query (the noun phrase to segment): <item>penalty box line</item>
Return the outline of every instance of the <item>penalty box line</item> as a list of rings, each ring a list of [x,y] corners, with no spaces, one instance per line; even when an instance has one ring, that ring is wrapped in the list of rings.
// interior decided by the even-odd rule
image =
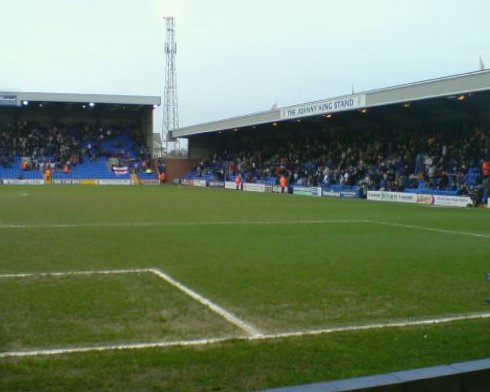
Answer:
[[[236,316],[232,313],[186,286],[176,280],[169,275],[158,269],[154,268],[148,268],[144,269],[131,269],[88,271],[47,272],[43,273],[29,273],[7,274],[1,274],[0,278],[17,278],[40,277],[84,276],[102,274],[117,274],[140,273],[150,273],[174,287],[189,297],[196,301],[238,328],[247,333],[247,336],[262,336],[262,333],[254,326]]]
[[[234,337],[228,337],[173,341],[161,341],[153,342],[133,343],[121,345],[103,345],[72,347],[30,351],[6,352],[0,353],[0,359],[5,358],[47,356],[66,354],[111,351],[160,348],[203,346],[234,341],[261,341],[323,335],[337,333],[367,331],[381,329],[415,327],[450,323],[458,321],[463,321],[490,318],[490,313],[473,313],[467,314],[450,316],[438,318],[417,320],[413,321],[404,321],[380,323],[313,330],[294,331],[272,334],[266,334],[250,336]]]
[[[118,270],[81,271],[50,272],[30,273],[20,273],[4,274],[0,274],[0,278],[17,278],[40,277],[51,277],[74,276],[83,276],[101,274],[120,274],[137,273],[152,272],[148,269],[122,269]]]

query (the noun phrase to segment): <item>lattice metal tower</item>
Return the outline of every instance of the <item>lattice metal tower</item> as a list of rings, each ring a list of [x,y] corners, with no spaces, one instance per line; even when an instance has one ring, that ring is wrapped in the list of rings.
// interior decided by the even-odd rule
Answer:
[[[174,130],[179,128],[178,101],[177,94],[176,61],[177,46],[175,40],[175,17],[165,17],[163,18],[166,22],[166,37],[167,39],[165,43],[166,64],[165,81],[163,111],[163,119],[162,140],[169,142],[174,142],[173,133]],[[167,153],[168,151],[168,143],[167,145]]]

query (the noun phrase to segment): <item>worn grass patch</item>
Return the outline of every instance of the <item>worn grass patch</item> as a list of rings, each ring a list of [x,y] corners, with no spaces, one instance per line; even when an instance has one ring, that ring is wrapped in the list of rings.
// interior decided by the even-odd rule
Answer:
[[[0,279],[0,322],[1,330],[0,351],[10,351],[40,348],[67,347],[77,345],[109,344],[195,338],[230,335],[241,332],[220,317],[157,277],[150,273],[129,273],[80,276],[41,276]]]

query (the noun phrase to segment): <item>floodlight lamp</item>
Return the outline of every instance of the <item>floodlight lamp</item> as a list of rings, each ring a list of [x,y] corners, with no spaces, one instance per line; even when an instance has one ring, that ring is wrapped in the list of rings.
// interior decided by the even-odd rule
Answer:
[[[27,106],[29,103],[29,101],[25,100],[21,103],[25,106]]]
[[[95,103],[94,102],[90,102],[89,105],[90,107],[94,107],[95,105]]]
[[[457,97],[458,102],[459,101],[462,101],[466,98],[465,95],[461,95]]]

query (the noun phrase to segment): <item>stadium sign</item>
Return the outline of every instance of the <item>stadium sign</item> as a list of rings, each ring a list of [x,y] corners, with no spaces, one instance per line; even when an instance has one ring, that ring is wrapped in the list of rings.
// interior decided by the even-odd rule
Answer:
[[[345,111],[362,108],[366,105],[366,98],[365,93],[361,95],[355,95],[339,98],[298,105],[291,106],[281,109],[280,119],[289,119],[301,117],[312,116],[323,114]]]
[[[0,106],[19,106],[17,99],[17,96],[13,95],[0,95]]]

